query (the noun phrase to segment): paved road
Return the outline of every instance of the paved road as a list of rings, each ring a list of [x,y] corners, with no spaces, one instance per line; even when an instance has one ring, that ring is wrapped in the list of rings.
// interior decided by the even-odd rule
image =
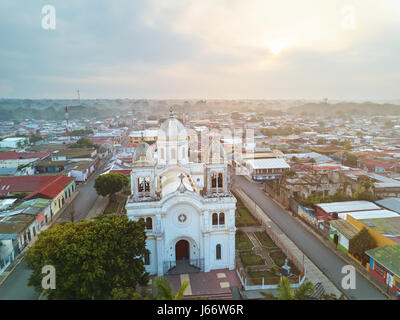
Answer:
[[[242,176],[233,176],[233,182],[238,186],[264,210],[268,215],[281,229],[308,257],[338,288],[341,288],[341,282],[344,275],[341,272],[343,266],[346,265],[343,260],[334,253],[325,247],[323,243],[305,228],[300,224],[260,190],[260,184],[253,184]],[[343,290],[350,299],[362,300],[381,299],[387,299],[378,289],[362,276],[357,273],[356,278],[356,289]]]
[[[39,293],[35,292],[33,288],[28,286],[27,283],[31,273],[31,271],[26,268],[26,264],[24,258],[23,259],[0,287],[0,300],[37,300],[39,296]],[[102,169],[101,168],[92,175],[87,183],[78,186],[79,193],[72,203],[62,214],[58,219],[57,222],[64,220],[71,221],[70,212],[74,207],[75,213],[74,221],[79,221],[85,218],[91,208],[98,197],[94,188],[93,187],[95,177],[101,173]]]
[[[75,213],[74,216],[74,222],[79,221],[85,219],[87,215],[92,207],[98,196],[94,187],[94,183],[95,177],[97,177],[102,171],[103,166],[93,174],[86,183],[87,184],[82,184],[78,186],[79,193],[71,204],[61,215],[57,220],[57,222],[64,221],[71,221],[71,212],[73,209]]]
[[[38,300],[40,293],[36,292],[33,287],[26,286],[31,273],[31,271],[26,268],[26,261],[23,259],[20,263],[8,277],[5,282],[1,285],[0,290],[0,300]]]

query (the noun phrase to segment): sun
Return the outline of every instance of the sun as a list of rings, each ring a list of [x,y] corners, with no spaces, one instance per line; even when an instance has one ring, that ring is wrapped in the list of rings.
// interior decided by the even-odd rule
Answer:
[[[286,45],[284,41],[280,40],[274,40],[268,43],[268,47],[270,50],[274,55],[278,55],[284,48],[285,50]]]

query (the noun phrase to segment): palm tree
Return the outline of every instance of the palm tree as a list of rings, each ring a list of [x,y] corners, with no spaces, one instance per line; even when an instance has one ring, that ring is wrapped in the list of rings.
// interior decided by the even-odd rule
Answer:
[[[314,290],[314,285],[309,281],[304,282],[301,286],[294,290],[291,287],[291,285],[289,279],[283,276],[280,281],[277,288],[280,300],[306,300],[310,299],[310,297]]]
[[[187,281],[183,282],[183,283],[176,294],[174,294],[172,288],[166,279],[162,277],[156,277],[154,280],[154,286],[156,290],[156,299],[159,300],[180,300],[184,297],[184,293],[189,283]]]

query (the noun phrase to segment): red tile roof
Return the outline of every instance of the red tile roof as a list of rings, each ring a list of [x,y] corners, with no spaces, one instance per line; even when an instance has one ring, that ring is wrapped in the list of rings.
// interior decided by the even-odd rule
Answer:
[[[46,157],[50,155],[52,153],[50,152],[21,152],[11,151],[7,151],[5,152],[0,152],[0,160],[7,160],[24,159],[39,158],[41,159]]]
[[[0,195],[7,195],[10,193],[24,192],[31,193],[25,198],[29,199],[40,193],[43,197],[48,198],[53,198],[61,192],[74,178],[69,177],[60,175],[32,175],[30,176],[20,176],[0,177]]]
[[[125,143],[123,146],[123,148],[133,148],[131,147],[136,148],[137,146],[137,144],[136,143],[128,142],[129,143]]]

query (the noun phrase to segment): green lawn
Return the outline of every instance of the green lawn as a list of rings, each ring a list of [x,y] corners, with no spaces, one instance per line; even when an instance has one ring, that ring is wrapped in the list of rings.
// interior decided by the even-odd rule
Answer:
[[[280,276],[275,275],[273,274],[269,271],[249,271],[248,274],[249,276],[252,280],[255,285],[261,285],[262,283],[262,278],[264,278],[264,284],[278,284],[280,280]]]
[[[239,215],[240,216],[236,217],[236,225],[237,227],[252,226],[258,226],[259,224],[257,220],[252,216],[248,209],[244,207],[239,207],[241,208],[237,208],[237,212]]]
[[[258,221],[254,218],[250,212],[245,206],[239,197],[235,194],[234,195],[237,200],[236,208],[236,227],[255,226],[256,226],[260,225]]]
[[[276,247],[275,243],[273,241],[268,235],[265,231],[258,231],[260,232],[255,232],[255,234],[257,238],[261,243],[264,247],[271,248]]]
[[[117,201],[110,201],[104,211],[104,214],[113,214],[117,213],[118,208],[119,204]]]
[[[262,257],[256,254],[240,254],[240,256],[242,263],[245,267],[248,266],[264,265],[265,263]]]
[[[240,251],[243,250],[251,250],[253,247],[253,245],[251,241],[248,237],[246,233],[241,230],[238,230],[236,233],[236,249]]]
[[[285,263],[286,255],[281,251],[276,251],[278,252],[273,252],[269,254],[272,259],[274,260],[275,264],[279,266],[280,267],[284,265]],[[300,273],[300,271],[293,262],[289,259],[288,260],[288,264],[291,268],[291,273],[294,274],[299,275]]]
[[[275,251],[277,252],[272,252],[269,254],[270,256],[274,261],[276,265],[280,267],[284,265],[286,257],[286,255],[281,251]]]

